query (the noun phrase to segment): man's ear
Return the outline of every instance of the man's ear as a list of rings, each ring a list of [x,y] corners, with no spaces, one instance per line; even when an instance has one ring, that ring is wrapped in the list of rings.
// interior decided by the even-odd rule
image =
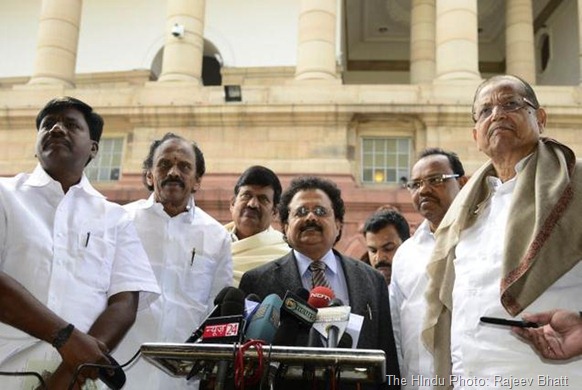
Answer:
[[[467,182],[468,180],[468,177],[464,175],[457,179],[457,180],[459,184],[461,189]]]
[[[231,215],[234,211],[234,205],[236,197],[234,194],[231,198],[229,209],[231,213]]]
[[[98,152],[99,148],[99,143],[96,141],[92,141],[90,155],[91,159],[94,159],[96,156]]]
[[[546,124],[547,119],[547,115],[546,111],[542,108],[540,106],[540,108],[536,110],[536,116],[540,135],[544,131]]]
[[[146,173],[145,177],[147,185],[150,187],[152,187],[154,186],[154,182],[153,177],[151,170],[148,170]]]

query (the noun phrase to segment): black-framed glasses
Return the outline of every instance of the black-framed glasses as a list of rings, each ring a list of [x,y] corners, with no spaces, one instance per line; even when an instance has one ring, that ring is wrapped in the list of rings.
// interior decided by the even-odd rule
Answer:
[[[310,209],[304,206],[300,206],[291,213],[291,215],[295,217],[300,218],[306,217],[309,213],[312,213],[318,217],[325,217],[329,214],[329,210],[326,208],[322,206],[316,206],[312,209]]]
[[[481,122],[486,120],[492,115],[495,108],[496,107],[505,113],[510,113],[515,112],[527,106],[529,106],[537,110],[538,108],[530,101],[527,98],[523,97],[521,101],[515,98],[502,103],[500,103],[493,105],[486,105],[473,112],[473,120],[476,122]]]
[[[406,183],[406,187],[412,192],[416,191],[422,187],[425,184],[432,187],[436,187],[442,185],[446,181],[450,179],[457,178],[459,177],[459,174],[439,174],[441,175],[436,175],[424,178],[424,179],[411,180]]]

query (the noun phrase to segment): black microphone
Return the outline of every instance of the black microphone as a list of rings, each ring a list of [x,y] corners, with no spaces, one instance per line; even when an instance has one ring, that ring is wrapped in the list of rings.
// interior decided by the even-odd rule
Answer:
[[[216,296],[214,300],[215,306],[208,315],[202,322],[198,328],[199,329],[194,330],[190,336],[184,343],[192,343],[198,340],[202,336],[206,322],[210,318],[219,316],[221,309],[221,305],[225,298],[229,294],[237,294],[232,292],[239,289],[231,286],[227,286],[220,291]]]
[[[309,296],[309,292],[303,288],[298,288],[295,293],[287,291],[282,304],[280,315],[280,324],[273,340],[273,345],[294,346],[306,346],[310,328],[315,320],[317,313],[317,309],[306,302]]]

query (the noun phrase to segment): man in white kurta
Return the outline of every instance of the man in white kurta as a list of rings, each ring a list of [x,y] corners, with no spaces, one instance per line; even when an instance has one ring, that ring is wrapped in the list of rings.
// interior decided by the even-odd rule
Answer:
[[[268,168],[259,165],[250,167],[243,172],[235,185],[230,209],[233,221],[224,226],[230,234],[232,242],[232,253],[234,268],[234,285],[238,285],[243,274],[247,271],[273,260],[281,257],[289,252],[290,248],[283,238],[283,234],[275,229],[271,225],[277,214],[277,205],[280,199],[282,188],[279,180],[275,173]]]
[[[432,389],[433,371],[433,357],[421,342],[421,333],[426,306],[425,293],[428,281],[426,266],[431,256],[435,243],[433,233],[446,213],[451,203],[467,180],[462,163],[456,154],[436,148],[429,148],[422,152],[411,173],[411,178],[407,186],[411,193],[413,206],[425,219],[417,229],[412,237],[404,242],[398,249],[392,263],[392,280],[389,286],[391,314],[401,373],[403,380],[402,389],[410,390],[421,389],[425,390]]]
[[[73,98],[57,98],[48,103],[38,117],[37,156],[40,162],[31,174],[20,174],[15,177],[0,179],[0,269],[18,281],[41,302],[80,331],[87,332],[106,344],[104,351],[114,347],[133,321],[138,295],[141,307],[157,297],[159,290],[145,253],[132,223],[121,206],[108,201],[93,188],[82,171],[88,160],[96,154],[100,131],[95,133],[95,125],[86,123],[96,117],[89,106]],[[0,371],[36,371],[42,374],[53,371],[61,361],[57,349],[7,325],[0,324]],[[35,388],[39,382],[2,376],[2,389]],[[60,388],[70,380],[66,375],[75,369],[60,365],[57,374],[50,378],[51,388]]]
[[[148,199],[139,200],[125,206],[134,221],[162,291],[162,296],[146,310],[139,313],[135,324],[126,337],[123,344],[115,355],[120,361],[128,360],[144,342],[172,342],[183,343],[210,312],[215,297],[221,289],[232,284],[232,263],[230,251],[230,238],[222,225],[196,205],[192,192],[198,185],[203,172],[198,167],[204,166],[203,157],[197,157],[193,149],[198,147],[173,134],[164,137],[153,150],[153,154],[144,162],[144,168],[151,160],[151,167],[146,169],[147,183],[152,185],[154,192]],[[198,387],[196,381],[187,382],[185,378],[172,377],[146,361],[143,357],[127,371],[127,389],[189,389]],[[183,168],[188,164],[192,165],[190,170]]]

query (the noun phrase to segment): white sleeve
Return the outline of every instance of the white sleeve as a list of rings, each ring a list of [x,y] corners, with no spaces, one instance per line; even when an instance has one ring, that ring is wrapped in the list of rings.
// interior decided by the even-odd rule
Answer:
[[[401,341],[401,330],[400,309],[404,300],[404,296],[398,284],[398,278],[399,280],[397,269],[394,265],[398,259],[398,251],[393,260],[393,265],[391,279],[389,286],[389,295],[391,314],[392,324],[395,342],[400,369],[401,378],[406,378],[407,373],[405,369],[402,352]],[[401,262],[404,259],[400,259]]]

